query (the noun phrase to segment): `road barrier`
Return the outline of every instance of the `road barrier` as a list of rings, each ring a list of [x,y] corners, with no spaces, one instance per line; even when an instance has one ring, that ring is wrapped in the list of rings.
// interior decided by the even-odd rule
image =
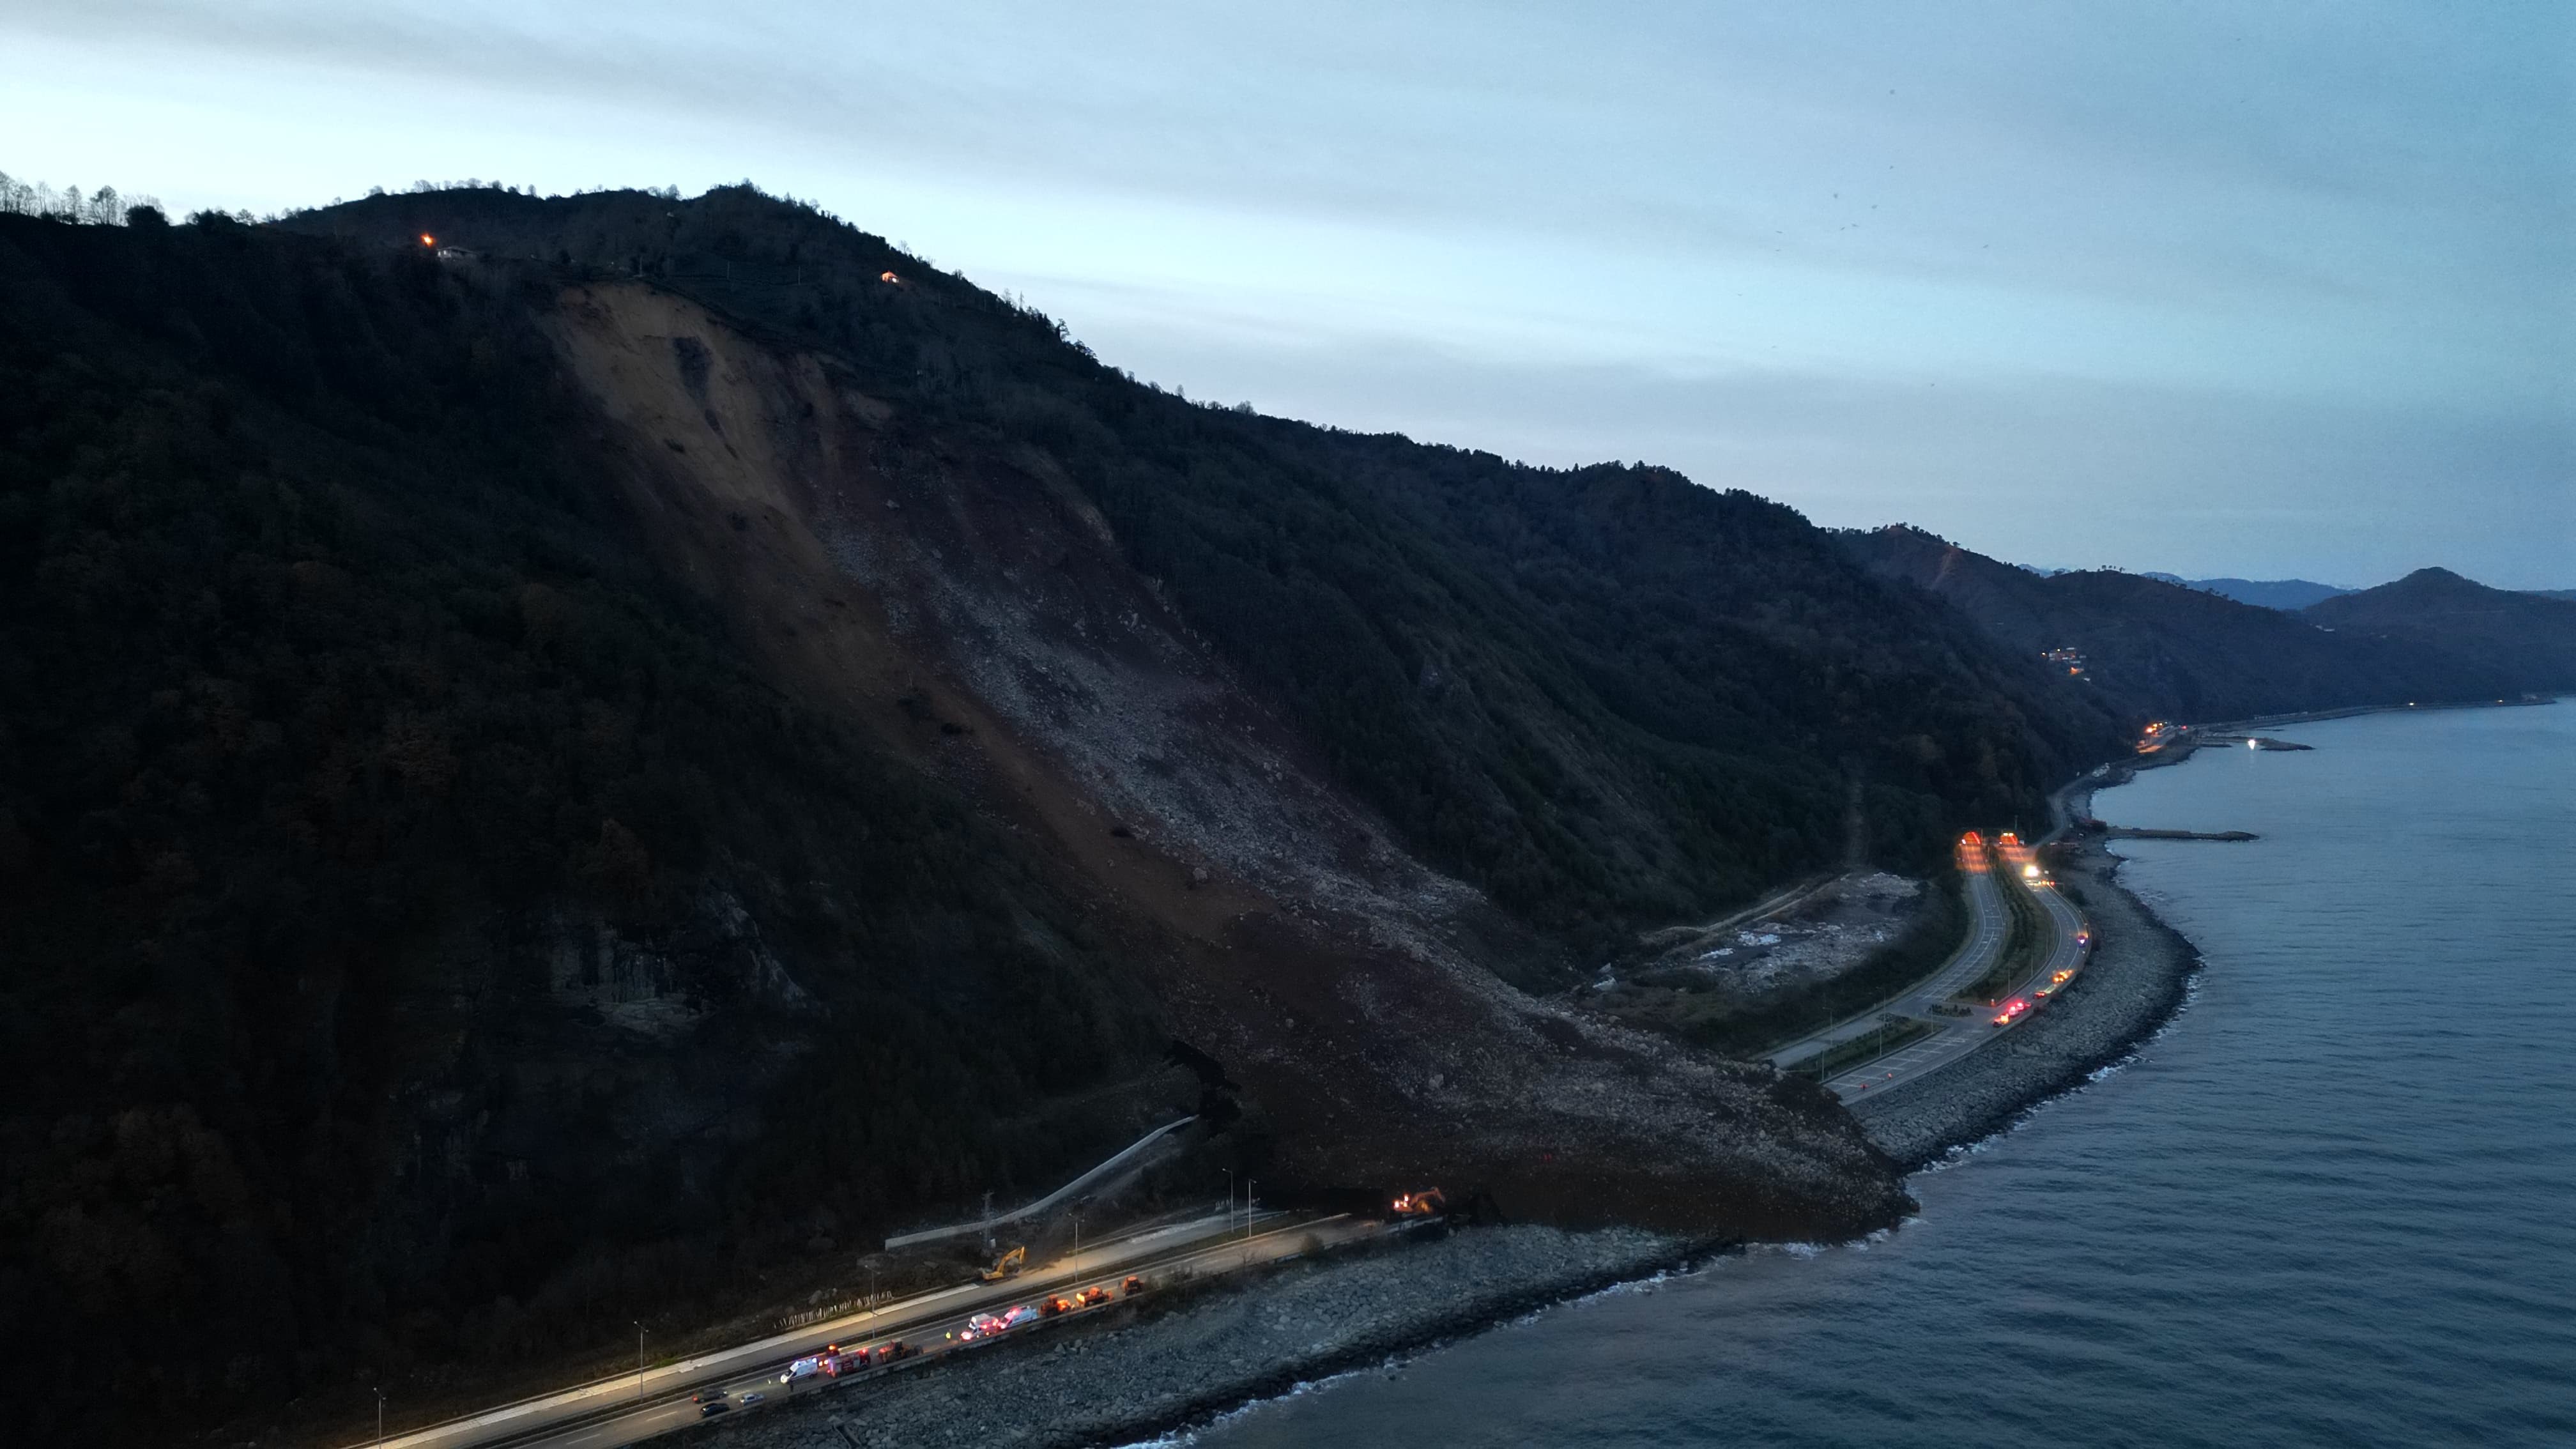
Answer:
[[[1014,1210],[987,1218],[893,1236],[883,1241],[885,1250],[893,1250],[911,1245],[984,1232],[992,1228],[1040,1214],[1072,1198],[1136,1158],[1161,1139],[1196,1120],[1195,1115],[1165,1124],[1045,1197]]]

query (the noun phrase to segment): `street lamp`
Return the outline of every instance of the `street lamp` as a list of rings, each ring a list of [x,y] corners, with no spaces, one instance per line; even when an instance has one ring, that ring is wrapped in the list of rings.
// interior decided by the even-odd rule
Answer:
[[[1078,1267],[1080,1252],[1081,1217],[1076,1213],[1072,1217],[1073,1231],[1073,1258]]]
[[[1234,1197],[1233,1174],[1230,1168],[1222,1169],[1228,1180],[1228,1194],[1227,1209],[1230,1229],[1232,1225],[1234,1216]]]
[[[1248,1239],[1254,1212],[1254,1189],[1258,1186],[1254,1180],[1247,1178],[1246,1182],[1245,1201],[1244,1236]]]
[[[638,1337],[638,1397],[640,1398],[644,1390],[646,1366],[645,1348],[646,1328],[638,1319],[634,1323]]]
[[[384,1435],[384,1415],[385,1395],[380,1386],[373,1389],[377,1401],[376,1428],[376,1443],[381,1446]]]

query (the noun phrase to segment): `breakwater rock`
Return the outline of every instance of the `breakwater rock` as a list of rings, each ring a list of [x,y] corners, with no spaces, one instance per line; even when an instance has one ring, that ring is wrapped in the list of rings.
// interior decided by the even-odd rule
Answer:
[[[2094,926],[2096,946],[2088,967],[2038,1015],[2001,1040],[1942,1070],[1855,1105],[1866,1134],[1894,1159],[1912,1168],[2006,1127],[2021,1111],[2080,1082],[2093,1071],[2122,1057],[2177,1010],[2200,957],[2189,941],[2159,920],[2115,881],[2120,861],[2095,840],[2083,839],[2062,849],[2057,872]]]
[[[1121,1444],[1197,1422],[1247,1401],[1290,1391],[1303,1382],[1370,1365],[1557,1301],[1682,1265],[1712,1251],[1683,1239],[1624,1228],[1576,1233],[1533,1225],[1461,1230],[1436,1241],[1291,1265],[1239,1290],[1187,1297],[1121,1325],[1002,1342],[955,1363],[843,1391],[810,1391],[803,1401],[701,1428],[690,1441],[739,1449],[893,1449],[950,1444],[1045,1449]]]

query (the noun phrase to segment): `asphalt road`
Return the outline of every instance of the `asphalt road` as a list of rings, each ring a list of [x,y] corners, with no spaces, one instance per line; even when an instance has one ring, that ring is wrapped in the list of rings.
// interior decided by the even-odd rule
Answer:
[[[1961,845],[1956,854],[1966,886],[1972,921],[1962,944],[1935,974],[1893,1001],[1881,1003],[1770,1054],[1769,1061],[1783,1069],[1814,1056],[1832,1046],[1866,1034],[1882,1025],[1888,1015],[1935,1021],[1944,1020],[1927,1009],[1985,976],[1997,961],[2009,936],[2009,919],[1993,868],[1983,848]]]
[[[386,1439],[388,1449],[597,1449],[632,1444],[701,1420],[694,1393],[721,1390],[739,1406],[732,1413],[758,1412],[769,1404],[829,1392],[863,1397],[866,1383],[890,1370],[873,1370],[838,1380],[817,1375],[786,1386],[776,1381],[789,1364],[831,1345],[876,1347],[898,1338],[925,1352],[890,1372],[983,1346],[956,1344],[948,1338],[979,1314],[1042,1302],[1049,1294],[1101,1283],[1115,1292],[1127,1275],[1143,1275],[1151,1286],[1180,1276],[1232,1271],[1393,1230],[1385,1223],[1340,1217],[1267,1212],[1246,1223],[1240,1213],[1161,1227],[1106,1242],[998,1284],[971,1282],[749,1343],[505,1406]],[[1019,1336],[1051,1326],[1044,1320],[1010,1333]],[[741,1407],[745,1393],[761,1393],[763,1400]]]
[[[1998,877],[2009,883],[2001,888],[2024,891],[2039,906],[2049,940],[2035,968],[2001,997],[1963,1002],[1972,1009],[1964,1016],[1933,1013],[1930,1006],[1974,984],[1994,963],[1995,955],[1986,954],[1983,968],[1962,974],[1948,967],[1898,1014],[1933,1025],[1935,1031],[1895,1051],[1852,1068],[1825,1083],[1828,1091],[1846,1101],[1890,1089],[1929,1074],[2001,1038],[2045,1008],[2050,998],[2080,971],[2089,949],[2089,927],[2038,868],[2035,849],[2028,845],[1997,846],[1997,868],[1970,874],[1972,902],[1978,882],[1994,893]],[[2028,1002],[2030,1008],[2005,1025],[1994,1022],[2000,1004],[2017,999]]]

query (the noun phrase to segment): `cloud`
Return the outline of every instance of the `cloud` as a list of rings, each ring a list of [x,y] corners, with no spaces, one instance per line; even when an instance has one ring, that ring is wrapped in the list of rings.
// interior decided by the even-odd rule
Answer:
[[[2311,516],[2336,539],[2373,515],[2317,504],[2364,485],[2389,528],[2408,527],[2398,477],[2475,500],[2446,514],[2461,567],[2524,568],[2533,536],[2563,544],[2576,312],[2576,125],[2563,72],[2576,14],[2558,3],[2078,6],[1911,0],[1750,9],[1671,3],[1182,4],[952,0],[940,6],[480,0],[16,0],[0,23],[20,61],[0,106],[13,171],[154,190],[180,204],[309,201],[420,176],[499,176],[557,186],[754,179],[793,191],[1067,316],[1109,356],[1192,390],[1310,398],[1324,417],[1399,416],[1464,443],[1768,469],[1822,506],[1984,496],[1997,536],[2109,538],[2107,519],[2178,549],[2206,545],[2221,517]],[[2030,514],[2019,493],[2085,460],[2085,438],[2114,440],[2123,486],[2178,500],[2225,476],[2238,513],[2133,510],[2126,491]],[[2278,529],[2235,530],[2267,549],[2305,547]],[[1320,358],[1376,383],[1334,387]]]

